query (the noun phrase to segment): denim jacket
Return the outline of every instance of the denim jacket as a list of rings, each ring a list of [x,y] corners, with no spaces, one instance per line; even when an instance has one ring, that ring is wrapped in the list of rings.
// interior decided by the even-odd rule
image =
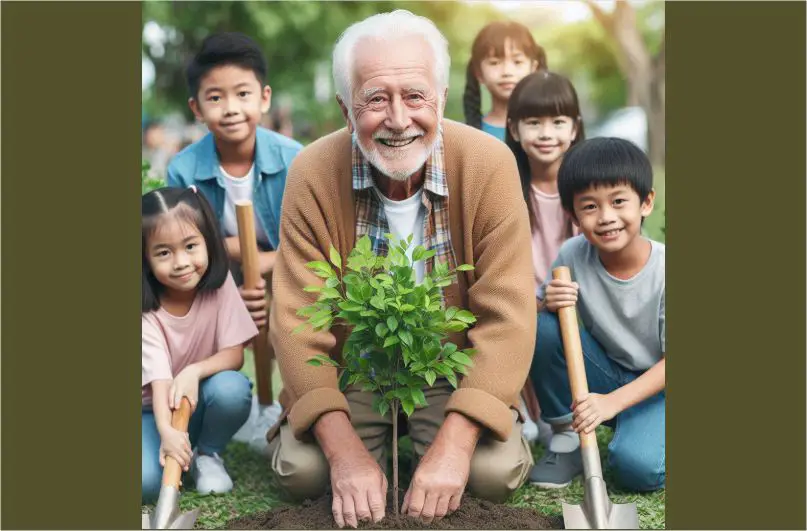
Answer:
[[[259,126],[256,130],[255,169],[255,177],[253,195],[253,203],[256,214],[267,236],[272,249],[277,249],[279,242],[279,227],[282,203],[287,173],[292,160],[302,148],[301,144],[294,140]],[[225,186],[216,149],[213,135],[209,132],[205,137],[181,151],[171,161],[167,170],[167,185],[177,187],[188,187],[193,184],[202,192],[211,204],[217,218],[222,222],[225,202]]]

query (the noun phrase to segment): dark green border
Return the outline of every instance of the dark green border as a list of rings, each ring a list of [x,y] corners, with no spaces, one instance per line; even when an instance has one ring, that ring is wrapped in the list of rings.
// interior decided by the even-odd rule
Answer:
[[[805,529],[805,6],[804,2],[668,2],[667,7],[667,190],[668,295],[670,366],[669,378],[667,526],[671,528],[772,529]]]
[[[140,6],[135,3],[3,3],[2,8],[2,315],[2,527],[22,529],[139,528],[137,401],[136,397],[138,253],[137,248],[140,88]],[[667,522],[670,528],[772,529],[805,527],[805,314],[804,3],[671,3],[667,5],[668,101],[668,204],[674,205],[668,218],[670,339],[674,354],[670,364]]]
[[[2,2],[2,440],[2,527],[16,529],[139,529],[139,445],[137,363],[139,264],[138,237],[141,4],[137,3],[38,3]]]

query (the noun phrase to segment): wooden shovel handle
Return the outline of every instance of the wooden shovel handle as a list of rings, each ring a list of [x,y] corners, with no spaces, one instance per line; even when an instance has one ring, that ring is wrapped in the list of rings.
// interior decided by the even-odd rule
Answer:
[[[178,489],[179,488],[182,471],[180,464],[172,457],[166,456],[162,480],[162,485],[167,485],[174,486]],[[183,397],[180,404],[180,408],[173,411],[171,424],[173,428],[180,431],[187,432],[189,421],[191,414],[191,406],[189,400],[185,397]]]
[[[253,205],[251,201],[246,200],[235,203],[244,284],[245,289],[255,289],[260,281],[261,276],[258,258],[258,252]],[[268,340],[267,329],[265,325],[259,329],[259,333],[253,342],[258,401],[262,405],[271,405],[273,401],[271,386],[271,361],[273,354]]]
[[[588,387],[577,316],[576,306],[559,308],[557,312],[560,323],[560,328],[573,401],[588,393]],[[553,279],[561,280],[565,282],[572,282],[569,267],[561,266],[552,270]],[[581,447],[596,446],[596,437],[593,432],[588,434],[580,433]]]

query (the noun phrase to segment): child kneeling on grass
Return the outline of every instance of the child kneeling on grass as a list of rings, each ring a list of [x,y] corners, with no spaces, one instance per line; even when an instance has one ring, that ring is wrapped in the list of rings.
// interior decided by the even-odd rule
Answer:
[[[142,197],[142,503],[154,502],[159,492],[166,455],[176,459],[183,469],[190,472],[200,493],[221,493],[230,491],[233,485],[219,454],[248,417],[251,405],[251,386],[249,380],[238,371],[243,363],[243,345],[257,335],[258,331],[228,270],[228,262],[216,219],[208,202],[195,188],[168,188],[151,191]],[[187,433],[171,427],[172,410],[178,409],[183,397],[187,397],[193,409]]]
[[[542,408],[542,418],[554,427],[549,449],[530,473],[530,483],[546,488],[564,488],[583,471],[577,432],[592,432],[601,422],[616,429],[609,446],[609,463],[621,488],[638,491],[664,489],[666,477],[665,456],[665,245],[641,236],[642,221],[653,211],[654,197],[651,165],[644,153],[631,142],[614,138],[594,138],[569,149],[558,172],[558,186],[562,205],[583,233],[564,242],[552,267],[565,266],[571,268],[573,283],[547,278],[537,293],[545,308],[539,315],[536,347],[530,375]],[[576,304],[583,325],[580,332],[590,394],[573,404],[556,310]]]

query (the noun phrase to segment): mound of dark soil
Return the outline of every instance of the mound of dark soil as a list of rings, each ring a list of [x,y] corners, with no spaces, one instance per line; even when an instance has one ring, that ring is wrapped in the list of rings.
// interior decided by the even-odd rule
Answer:
[[[562,519],[558,517],[546,517],[532,509],[512,507],[470,497],[466,495],[457,511],[439,521],[434,521],[428,526],[421,521],[407,517],[402,517],[396,523],[391,506],[387,511],[386,517],[376,524],[359,522],[359,529],[466,529],[481,530],[504,529],[563,529]],[[301,506],[283,507],[235,519],[228,522],[227,529],[246,529],[251,530],[274,529],[314,529],[318,530],[337,529],[331,510],[331,496],[327,495],[314,501],[306,500]]]

